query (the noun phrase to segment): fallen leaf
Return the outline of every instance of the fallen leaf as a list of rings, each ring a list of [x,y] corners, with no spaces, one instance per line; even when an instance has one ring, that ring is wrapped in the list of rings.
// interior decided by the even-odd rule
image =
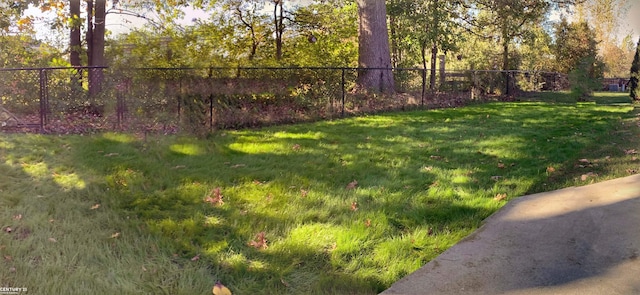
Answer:
[[[198,253],[197,255],[191,258],[191,261],[197,261],[201,258],[200,257]]]
[[[11,257],[13,256],[5,255],[4,256],[4,260],[7,261],[12,261],[13,258]]]
[[[251,246],[257,249],[266,249],[268,248],[266,236],[265,238],[265,232],[261,232],[257,234],[254,240],[249,243],[249,246]]]
[[[300,189],[301,194],[301,198],[302,196],[303,198],[307,196],[308,195],[308,191],[303,189]]]
[[[635,156],[630,159],[633,161],[637,161],[638,159],[638,157],[635,157]]]
[[[629,174],[634,174],[638,173],[638,170],[634,169],[628,169],[625,171]]]
[[[556,171],[554,167],[550,166],[548,168],[547,166],[547,170],[546,168],[547,173],[552,173]]]
[[[498,163],[497,167],[502,169],[505,168],[505,164],[503,163]]]
[[[252,184],[253,183],[255,185],[261,185],[264,183],[258,180],[253,180]]]
[[[223,196],[221,193],[221,188],[217,187],[210,192],[208,196],[205,197],[204,202],[208,203],[214,206],[215,206],[224,205]]]
[[[237,168],[244,167],[247,165],[243,164],[237,164],[230,167],[233,168]]]
[[[503,176],[491,176],[491,179],[495,181],[497,181],[503,178]]]
[[[357,201],[356,203],[355,201],[351,203],[351,207],[350,210],[352,211],[356,211],[358,210],[358,206]]]
[[[110,157],[117,156],[120,154],[118,153],[111,153],[103,155],[106,157]]]
[[[212,290],[213,295],[232,295],[231,291],[225,286],[218,281],[217,281],[214,286]]]
[[[506,199],[507,195],[503,193],[501,194],[497,194],[493,199],[496,201],[501,201]]]
[[[266,197],[267,202],[268,201],[271,201],[273,198],[273,194],[269,193]]]
[[[117,232],[113,234],[112,233],[111,238],[117,238],[121,235],[119,234],[121,233]]]
[[[10,267],[9,271],[10,269],[10,272],[16,272],[16,268],[14,267]]]
[[[437,160],[439,160],[443,158],[440,156],[432,155],[431,154],[430,159]]]
[[[587,159],[581,159],[577,161],[580,161],[578,162],[585,163],[589,163],[591,162]]]
[[[353,181],[349,183],[346,187],[346,189],[351,190],[351,189],[355,189],[357,187],[358,183],[356,180],[353,180]]]
[[[634,149],[629,149],[631,150],[627,150],[623,151],[626,152],[624,153],[628,155],[633,154],[637,154],[638,152]]]
[[[294,144],[292,147],[292,148],[294,151],[298,151],[302,148],[301,147],[299,144]]]
[[[13,229],[10,227],[6,227],[2,230],[5,231],[7,233],[12,233]]]
[[[593,173],[594,172],[589,172],[589,173],[581,175],[581,179],[582,181],[586,181],[588,178],[593,177],[597,177],[597,174]]]
[[[171,168],[174,169],[183,169],[187,167],[184,165],[177,165]]]
[[[16,214],[18,215],[14,215],[13,218],[15,220],[21,220],[23,216],[21,215],[23,214]]]
[[[370,227],[371,225],[371,219],[367,219],[364,224],[365,224],[366,227]]]
[[[281,280],[280,280],[283,285],[288,288],[289,286],[289,285],[282,277]]]
[[[143,264],[142,269],[145,273],[147,271],[147,267],[146,269],[144,265]]]
[[[93,210],[97,209],[102,205],[98,204],[93,205],[90,209]]]
[[[54,238],[52,237],[47,239],[50,240],[48,241],[55,243],[58,241]]]
[[[433,170],[433,166],[426,166],[428,167],[423,167],[422,170],[427,171],[431,171]]]

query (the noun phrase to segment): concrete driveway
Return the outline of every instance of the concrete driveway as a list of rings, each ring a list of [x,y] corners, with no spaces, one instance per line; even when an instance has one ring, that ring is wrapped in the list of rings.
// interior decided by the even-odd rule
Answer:
[[[381,294],[578,294],[640,294],[640,174],[586,186],[569,188],[556,191],[526,196],[513,200],[492,216],[475,232],[415,272],[395,283]]]

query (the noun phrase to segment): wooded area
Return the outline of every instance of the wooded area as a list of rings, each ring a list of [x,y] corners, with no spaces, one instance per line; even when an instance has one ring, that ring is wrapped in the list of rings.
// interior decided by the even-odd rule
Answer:
[[[295,101],[295,106],[286,112],[299,112],[298,107],[323,102],[315,111],[331,106],[316,116],[322,118],[335,111],[334,101],[341,101],[342,114],[346,108],[345,93],[380,93],[391,95],[397,92],[410,94],[387,106],[404,108],[409,100],[424,105],[425,92],[429,92],[433,104],[439,92],[462,91],[465,98],[476,98],[488,95],[513,97],[518,90],[533,91],[564,88],[569,84],[576,99],[582,99],[603,86],[599,78],[629,78],[631,63],[636,49],[631,32],[620,34],[620,24],[629,0],[454,0],[378,0],[374,1],[334,0],[308,0],[128,1],[89,0],[49,1],[30,0],[21,2],[3,1],[0,7],[0,68],[76,67],[79,71],[40,72],[37,79],[34,72],[3,74],[5,83],[1,93],[2,103],[15,111],[38,105],[36,93],[40,92],[40,112],[53,112],[49,102],[58,101],[58,112],[63,113],[91,106],[91,114],[108,107],[122,114],[125,106],[115,105],[115,97],[125,85],[130,94],[139,93],[132,99],[144,101],[135,108],[156,104],[154,97],[181,110],[186,93],[172,93],[171,89],[176,82],[184,89],[201,89],[194,81],[206,82],[208,90],[225,78],[225,85],[242,85],[254,93],[225,93],[224,101],[234,98],[237,102],[223,105],[248,110],[262,109],[267,103],[271,109],[282,101]],[[144,20],[145,26],[131,26],[127,33],[112,34],[107,27],[108,20],[122,15]],[[208,101],[212,125],[215,93],[199,91],[197,95],[201,105]],[[314,72],[302,70],[292,75],[268,69],[305,68],[321,68]],[[367,99],[353,100],[358,109],[378,110]],[[250,81],[240,75],[240,68],[267,69],[253,72]],[[186,11],[199,11],[205,16],[185,22]],[[558,73],[569,77],[566,84],[554,75],[543,77],[544,73]],[[211,69],[227,69],[225,76],[214,76]],[[251,101],[262,105],[243,105],[244,96],[253,97]],[[152,75],[147,69],[166,69],[161,73],[154,71]],[[167,69],[197,69],[193,71],[172,71]],[[145,81],[135,88],[132,81]],[[105,78],[105,68],[114,76]],[[271,85],[273,89],[265,90],[261,85]],[[189,75],[176,77],[177,72]],[[150,112],[143,108],[137,112]]]
[[[141,0],[119,1],[95,0],[43,1],[32,0],[16,2],[5,0],[0,17],[0,41],[5,49],[0,59],[2,67],[48,66],[173,67],[247,66],[420,67],[436,70],[441,54],[450,70],[519,70],[569,73],[584,58],[592,57],[594,66],[601,65],[597,74],[607,77],[627,77],[635,48],[632,32],[618,33],[629,0],[529,0],[525,1],[447,0],[410,1],[406,0],[371,1],[327,0],[277,0],[159,1]],[[128,33],[113,35],[105,27],[105,20],[119,15],[136,16],[146,21],[146,25],[133,27]],[[183,20],[187,8],[206,12],[206,17],[194,19],[186,26]],[[38,39],[34,33],[50,27],[49,36],[57,35],[58,45]],[[24,12],[30,7],[37,7],[42,13],[28,15]],[[596,45],[583,48],[589,41]]]

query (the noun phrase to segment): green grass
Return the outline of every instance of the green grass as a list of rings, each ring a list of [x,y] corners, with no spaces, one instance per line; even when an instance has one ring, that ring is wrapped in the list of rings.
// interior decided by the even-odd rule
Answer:
[[[210,294],[214,282],[219,279],[236,294],[375,294],[418,268],[476,229],[487,217],[513,198],[533,193],[625,176],[640,170],[640,162],[631,150],[640,149],[639,109],[621,95],[600,94],[591,102],[571,103],[560,94],[545,94],[514,103],[491,103],[455,109],[404,112],[253,130],[219,132],[205,140],[176,136],[138,138],[132,135],[54,136],[0,134],[0,260],[0,283],[4,286],[29,288],[29,294]],[[219,187],[223,203],[210,204],[203,200]],[[263,231],[267,247],[261,247],[255,237]]]

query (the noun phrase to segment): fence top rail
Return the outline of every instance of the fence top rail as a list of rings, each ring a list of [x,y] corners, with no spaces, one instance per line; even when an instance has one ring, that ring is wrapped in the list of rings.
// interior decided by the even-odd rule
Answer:
[[[110,67],[104,66],[79,66],[75,67],[31,67],[9,68],[0,68],[0,71],[36,71],[61,70],[71,70],[76,69],[74,70],[85,69],[107,69]]]

